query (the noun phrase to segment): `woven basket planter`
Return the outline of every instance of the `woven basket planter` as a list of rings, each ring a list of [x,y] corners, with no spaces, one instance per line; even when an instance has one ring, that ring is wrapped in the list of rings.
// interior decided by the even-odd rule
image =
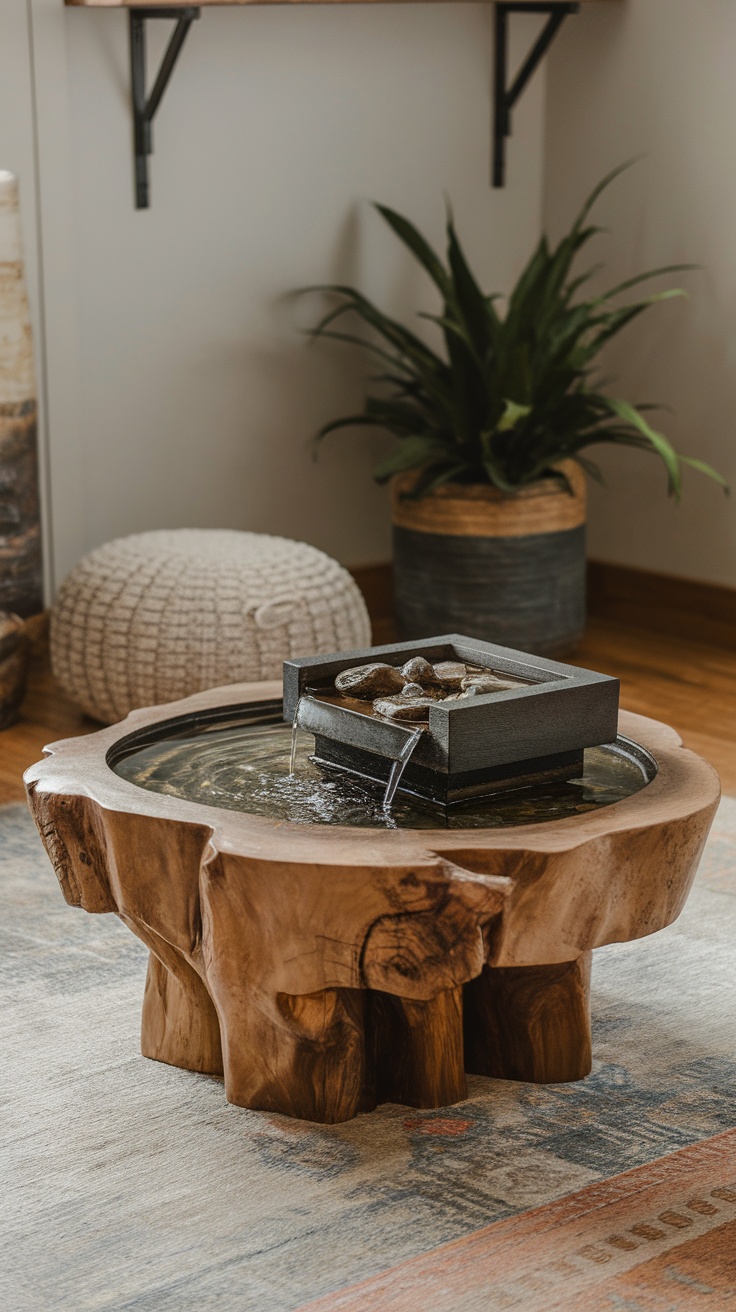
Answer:
[[[569,460],[561,466],[570,481],[572,495],[553,479],[541,480],[508,497],[487,484],[449,484],[418,500],[408,498],[415,474],[398,476],[392,484],[396,622],[400,639],[413,639],[451,631],[539,654],[556,654],[569,650],[581,635],[585,624],[586,512],[586,481],[578,463]]]

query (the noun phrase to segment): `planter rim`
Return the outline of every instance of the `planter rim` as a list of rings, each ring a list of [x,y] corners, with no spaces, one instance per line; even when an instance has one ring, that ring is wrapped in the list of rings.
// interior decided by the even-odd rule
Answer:
[[[561,496],[570,497],[570,493],[551,477],[537,479],[516,489],[510,493],[506,493],[487,482],[460,483],[451,481],[426,494],[427,498],[469,500],[480,500],[503,504],[532,497],[547,496]],[[556,466],[568,477],[576,496],[585,486],[585,475],[576,460],[559,461]],[[392,482],[402,494],[410,490],[417,477],[416,470],[394,476]]]
[[[495,537],[520,537],[575,529],[586,523],[587,484],[584,472],[575,460],[565,460],[557,466],[565,473],[572,487],[572,494],[552,478],[539,479],[510,494],[503,493],[490,484],[478,483],[469,484],[449,483],[416,500],[409,500],[405,494],[411,490],[417,475],[414,471],[396,476],[392,481],[392,502],[393,522],[398,527],[426,533],[459,536]]]

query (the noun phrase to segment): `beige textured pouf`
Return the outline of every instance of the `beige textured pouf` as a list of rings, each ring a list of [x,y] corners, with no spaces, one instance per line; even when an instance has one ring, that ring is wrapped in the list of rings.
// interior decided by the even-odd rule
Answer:
[[[370,625],[363,597],[348,572],[324,553],[308,545],[275,536],[236,531],[192,529],[148,532],[111,541],[83,558],[64,582],[51,616],[51,656],[54,675],[71,698],[91,716],[106,723],[117,721],[134,708],[167,702],[204,689],[233,682],[279,678],[283,659],[369,645]]]

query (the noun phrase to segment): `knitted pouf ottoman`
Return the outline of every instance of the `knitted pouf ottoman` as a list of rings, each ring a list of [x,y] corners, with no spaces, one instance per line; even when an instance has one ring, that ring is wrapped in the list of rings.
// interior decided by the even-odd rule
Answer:
[[[306,544],[274,536],[239,531],[195,529],[147,532],[115,540],[91,552],[76,566],[63,585],[51,616],[51,656],[54,675],[71,698],[92,717],[108,724],[122,718],[132,709],[178,699],[200,690],[229,683],[280,677],[282,660],[297,656],[360,647],[370,644],[370,624],[362,595],[348,572],[324,553]]]

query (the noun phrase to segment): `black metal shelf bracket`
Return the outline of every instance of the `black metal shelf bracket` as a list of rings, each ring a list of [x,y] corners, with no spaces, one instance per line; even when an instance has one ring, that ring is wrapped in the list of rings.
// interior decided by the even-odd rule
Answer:
[[[194,5],[175,8],[140,8],[129,11],[129,24],[134,156],[135,162],[135,204],[137,209],[149,208],[148,158],[153,152],[152,123],[191,25],[200,15],[200,9]],[[146,22],[153,19],[175,19],[175,26],[150,94],[146,96]]]
[[[506,140],[511,134],[511,112],[551,44],[567,16],[579,12],[580,4],[575,0],[541,0],[533,4],[525,0],[499,0],[495,5],[494,25],[494,108],[492,182],[496,189],[505,185]],[[508,87],[509,16],[514,13],[533,13],[547,15],[547,22],[516,75],[512,84]]]

